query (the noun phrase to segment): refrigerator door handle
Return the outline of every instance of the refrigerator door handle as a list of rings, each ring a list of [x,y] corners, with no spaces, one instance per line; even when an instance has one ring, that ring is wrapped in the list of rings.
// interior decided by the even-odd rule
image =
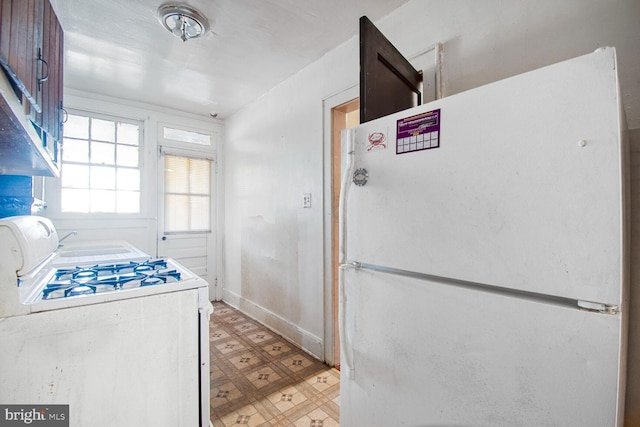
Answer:
[[[353,357],[350,338],[347,331],[346,318],[347,300],[344,287],[346,282],[344,276],[346,269],[353,268],[353,266],[345,265],[347,257],[346,252],[346,224],[347,202],[348,190],[350,186],[354,168],[354,161],[355,151],[354,147],[355,133],[355,129],[351,128],[342,131],[341,137],[342,141],[342,158],[346,162],[344,166],[343,173],[341,179],[341,186],[339,202],[339,262],[340,266],[339,271],[339,335],[341,351],[341,364],[349,379],[354,377]]]
[[[355,130],[353,127],[342,131],[342,157],[346,162],[341,179],[341,186],[339,202],[339,219],[339,264],[344,264],[346,260],[346,225],[347,203],[347,198],[354,167],[354,158],[355,154],[354,150]]]
[[[579,300],[577,302],[578,308],[589,311],[593,311],[605,314],[616,314],[620,312],[620,307],[617,305],[610,305],[602,303],[593,302],[589,301]]]

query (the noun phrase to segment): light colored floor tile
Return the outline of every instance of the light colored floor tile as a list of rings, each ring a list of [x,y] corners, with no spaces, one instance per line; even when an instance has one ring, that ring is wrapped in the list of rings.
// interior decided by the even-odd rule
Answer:
[[[239,332],[237,333],[245,334],[258,328],[258,326],[253,323],[249,322],[245,322],[234,326],[234,329]]]
[[[249,404],[235,411],[233,411],[222,418],[222,420],[225,426],[237,426],[256,427],[264,424],[266,420],[257,410],[253,405]]]
[[[236,340],[232,340],[220,344],[215,346],[215,348],[219,350],[222,354],[227,354],[232,352],[238,350],[246,349],[246,347]]]
[[[309,384],[319,391],[323,391],[339,383],[339,378],[337,378],[328,371],[318,373],[309,377],[306,381]]]
[[[223,322],[231,324],[242,322],[246,321],[246,318],[242,316],[235,314],[228,316],[221,319]]]
[[[210,390],[211,400],[211,406],[215,408],[219,407],[235,400],[242,398],[242,393],[237,389],[233,383],[228,382],[214,388]]]
[[[273,335],[263,331],[258,331],[260,332],[252,332],[248,337],[248,339],[252,341],[254,344],[259,345],[265,342],[269,341],[274,338]]]
[[[267,366],[262,367],[258,370],[246,375],[246,377],[255,387],[260,389],[273,383],[282,378],[282,377],[271,368]]]
[[[257,365],[257,364],[261,363],[260,359],[254,354],[250,352],[246,352],[242,354],[232,357],[228,359],[237,369],[242,370],[248,367]]]
[[[296,388],[294,387],[286,387],[272,394],[268,397],[269,401],[281,412],[283,413],[290,410],[296,406],[306,402],[308,400],[306,395]]]
[[[281,360],[280,363],[289,370],[293,372],[297,372],[302,370],[312,365],[313,361],[309,358],[300,354],[295,354],[297,355],[290,356]]]
[[[213,342],[221,340],[229,337],[230,336],[225,330],[221,329],[216,329],[214,330],[210,330],[210,340]]]
[[[293,349],[289,345],[282,341],[278,341],[278,342],[271,344],[266,345],[261,348],[272,356],[276,357],[288,353]]]

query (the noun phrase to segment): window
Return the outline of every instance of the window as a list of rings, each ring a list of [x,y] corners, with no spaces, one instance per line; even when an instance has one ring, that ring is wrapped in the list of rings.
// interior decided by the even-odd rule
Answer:
[[[211,159],[187,157],[165,154],[164,159],[164,180],[165,192],[164,197],[165,219],[165,233],[209,231],[210,227],[211,179]]]
[[[184,130],[165,126],[162,126],[162,134],[164,140],[181,142],[193,144],[206,145],[211,146],[211,135],[209,134]]]
[[[141,170],[140,153],[141,127],[140,123],[117,119],[108,119],[78,114],[70,114],[64,126],[64,134],[61,169],[61,212],[130,214],[140,212],[140,202]]]

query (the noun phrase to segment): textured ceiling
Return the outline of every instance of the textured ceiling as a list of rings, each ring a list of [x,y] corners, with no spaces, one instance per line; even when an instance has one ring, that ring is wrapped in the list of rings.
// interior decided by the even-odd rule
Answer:
[[[287,78],[358,33],[358,18],[364,14],[374,21],[407,2],[403,0],[193,0],[187,3],[199,10],[210,20],[211,32],[203,38],[183,42],[164,29],[156,18],[156,10],[164,0],[50,0],[65,32],[65,87],[158,105],[202,115],[217,113],[219,118],[225,118]]]

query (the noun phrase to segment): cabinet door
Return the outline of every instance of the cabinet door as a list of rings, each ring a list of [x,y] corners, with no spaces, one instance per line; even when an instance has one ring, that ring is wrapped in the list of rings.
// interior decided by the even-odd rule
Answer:
[[[2,58],[5,63],[9,58],[11,25],[12,5],[12,0],[0,0],[0,55]]]
[[[41,111],[40,95],[38,93],[38,81],[45,70],[42,63],[38,58],[42,41],[42,21],[44,0],[2,0],[0,39],[0,61],[17,89],[22,93],[36,111]]]
[[[61,139],[61,115],[63,84],[62,68],[63,64],[63,31],[49,1],[44,0],[42,52],[43,58],[47,65],[48,79],[41,84],[42,108],[42,113],[36,115],[36,122],[46,134],[45,145],[52,155],[53,159],[57,162],[57,144]]]
[[[36,142],[44,148],[44,153],[39,146],[39,151],[49,156],[56,166],[59,160],[60,144],[62,134],[63,52],[63,32],[49,0],[0,0],[0,63],[8,76],[28,118],[34,124],[41,141]]]
[[[416,106],[421,104],[421,90],[422,76],[397,49],[375,26],[367,17],[363,15],[360,19],[360,123],[364,123],[402,110]]]

